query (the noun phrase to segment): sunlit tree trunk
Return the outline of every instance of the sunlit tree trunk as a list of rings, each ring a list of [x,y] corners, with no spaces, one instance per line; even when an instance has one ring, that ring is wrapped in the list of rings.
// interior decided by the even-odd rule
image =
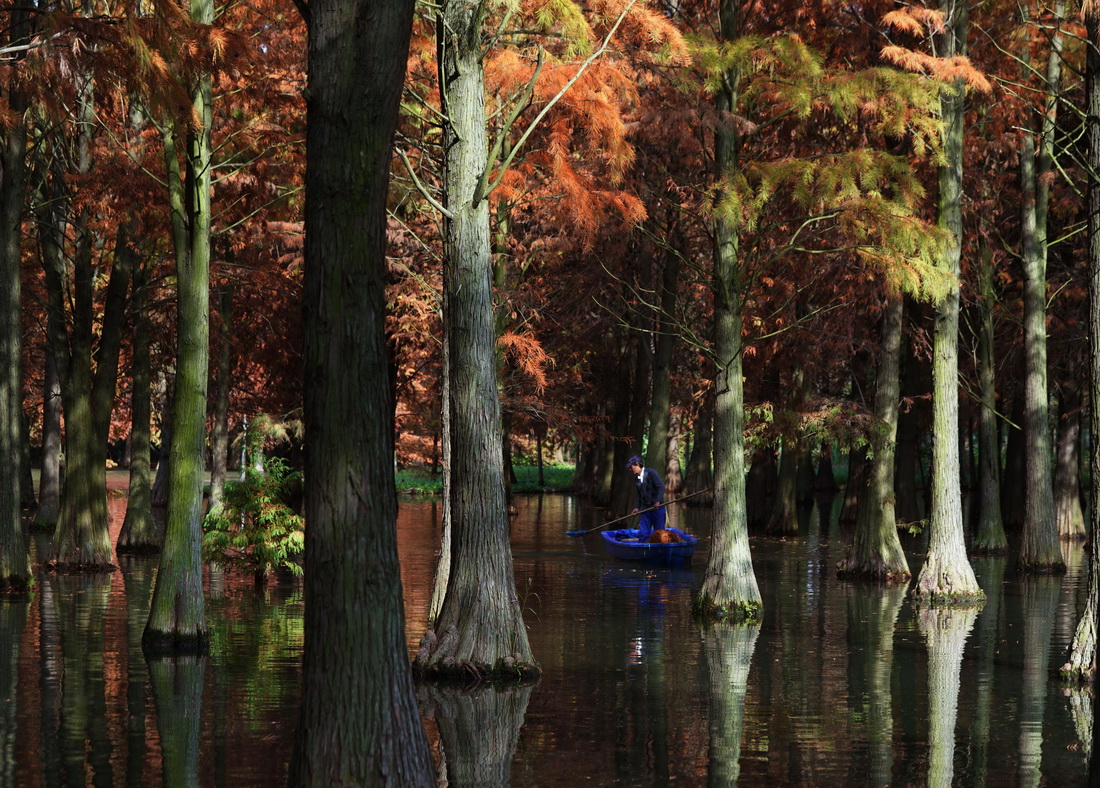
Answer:
[[[703,581],[695,603],[696,612],[705,617],[751,621],[758,620],[762,613],[762,600],[752,565],[748,537],[745,485],[743,419],[744,402],[742,368],[742,286],[739,269],[738,230],[734,217],[719,215],[715,221],[714,283],[715,299],[715,395],[714,442],[715,476],[711,550]],[[718,184],[733,178],[737,172],[739,140],[737,131],[731,127],[719,127],[714,134]],[[721,0],[719,7],[720,39],[726,42],[736,41],[741,31],[740,4],[734,0]],[[740,76],[736,70],[729,69],[717,94],[717,107],[720,117],[736,112]]]
[[[751,663],[760,630],[759,624],[744,624],[721,621],[708,624],[703,633],[703,650],[708,676],[710,708],[708,768],[707,785],[716,788],[730,788],[737,785],[740,774],[740,754],[747,689]]]
[[[1072,641],[1068,660],[1061,670],[1064,677],[1081,682],[1094,682],[1096,671],[1097,616],[1100,611],[1100,527],[1100,442],[1096,438],[1100,433],[1100,377],[1100,174],[1100,52],[1100,1],[1087,0],[1082,7],[1086,29],[1086,81],[1084,117],[1086,124],[1088,170],[1088,272],[1089,400],[1089,427],[1091,435],[1089,461],[1091,481],[1089,493],[1089,533],[1093,549],[1089,551],[1089,574],[1087,600]],[[1100,778],[1100,765],[1094,756],[1091,774]],[[1095,726],[1094,734],[1100,731],[1100,726]]]
[[[366,785],[416,788],[434,785],[429,750],[415,701],[405,642],[405,623],[396,539],[396,496],[393,471],[393,424],[385,333],[385,221],[392,143],[414,9],[411,0],[314,0],[304,7],[309,15],[309,65],[304,278],[306,491],[305,632],[301,708],[288,782],[290,786]]]
[[[933,350],[933,424],[932,503],[928,557],[912,590],[916,596],[933,604],[941,602],[956,603],[982,599],[983,595],[967,558],[963,526],[958,443],[959,437],[958,349],[960,292],[956,281],[937,310],[934,323]],[[962,227],[962,174],[964,127],[964,88],[960,79],[941,97],[945,164],[938,168],[939,185],[937,223],[952,235],[939,263],[940,267],[955,278],[959,277]],[[938,41],[937,55],[943,56],[964,55],[966,50],[967,8],[965,0],[945,0],[940,7],[951,24]]]
[[[162,537],[153,518],[151,491],[151,416],[150,349],[151,339],[147,314],[148,292],[148,262],[135,267],[133,275],[133,307],[134,317],[132,355],[131,418],[131,458],[125,518],[116,543],[116,551],[120,553],[156,552],[160,549]]]
[[[843,577],[862,578],[880,582],[907,582],[911,575],[897,532],[893,483],[895,450],[900,392],[899,368],[903,321],[903,297],[899,292],[887,295],[887,303],[883,315],[882,348],[876,379],[875,406],[876,425],[872,437],[873,456],[866,484],[861,493],[853,542],[846,557],[838,565],[838,574]]]
[[[952,785],[961,669],[965,644],[977,618],[981,602],[976,605],[959,609],[923,606],[917,610],[917,623],[928,649],[928,709],[929,729],[928,788],[938,788]]]
[[[981,402],[979,409],[979,461],[978,496],[979,516],[977,530],[972,547],[974,553],[986,554],[1007,552],[1008,546],[1002,519],[1000,481],[1000,449],[997,422],[995,376],[993,308],[995,301],[993,278],[992,253],[983,241],[980,246],[980,281],[978,355],[977,361]]]
[[[488,200],[477,192],[488,158],[482,35],[484,7],[461,0],[446,0],[440,7],[437,22],[440,84],[447,86],[443,94],[444,205],[447,211],[444,223],[445,338],[449,345],[451,369],[452,468],[451,487],[452,522],[450,575],[446,596],[433,630],[426,633],[413,667],[423,675],[486,678],[532,676],[540,671],[532,656],[515,587],[504,488],[491,271]]]
[[[173,172],[177,161],[170,134],[165,135],[165,155],[169,170],[169,197],[173,215],[177,277],[177,335],[175,381],[172,411],[174,420],[169,451],[168,505],[161,559],[143,643],[149,648],[167,652],[193,652],[205,650],[209,635],[205,618],[201,554],[209,346],[209,291],[212,163],[211,152],[212,105],[212,81],[208,72],[196,78],[191,94],[193,115],[199,122],[187,132],[186,183]],[[193,22],[210,25],[214,17],[214,0],[192,0],[189,11]],[[178,232],[182,223],[187,233]]]
[[[20,268],[21,258],[21,230],[24,194],[24,170],[26,151],[26,131],[21,121],[0,129],[0,462],[4,476],[0,481],[0,587],[26,588],[32,578],[22,526],[20,492],[20,453],[22,444],[20,367],[22,359],[21,292]],[[16,42],[26,34],[28,6],[17,2],[4,20],[9,26],[8,42]],[[0,85],[0,93],[17,118],[27,106],[12,76],[8,85]]]

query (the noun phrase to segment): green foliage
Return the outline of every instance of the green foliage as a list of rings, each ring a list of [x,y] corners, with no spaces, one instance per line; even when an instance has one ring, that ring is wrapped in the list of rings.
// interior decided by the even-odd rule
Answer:
[[[204,521],[203,557],[206,561],[253,572],[257,578],[265,576],[273,569],[284,566],[297,576],[302,573],[301,565],[294,560],[304,548],[304,519],[284,503],[290,486],[300,481],[301,473],[290,468],[289,463],[279,457],[266,457],[262,469],[250,462],[242,482],[226,482],[223,506],[209,512]],[[246,437],[249,457],[261,456],[264,440],[261,423],[253,423]]]

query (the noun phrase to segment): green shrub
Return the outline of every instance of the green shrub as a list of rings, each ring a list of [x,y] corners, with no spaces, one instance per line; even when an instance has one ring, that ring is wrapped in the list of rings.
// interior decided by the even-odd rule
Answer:
[[[238,569],[252,572],[259,583],[273,569],[283,567],[300,576],[303,568],[295,559],[304,549],[304,519],[284,503],[288,489],[301,481],[301,473],[291,469],[287,461],[277,457],[264,457],[262,469],[250,462],[243,481],[226,483],[222,507],[209,511],[204,520],[203,558],[207,561]],[[249,457],[261,456],[264,438],[259,431],[250,429],[247,437]]]

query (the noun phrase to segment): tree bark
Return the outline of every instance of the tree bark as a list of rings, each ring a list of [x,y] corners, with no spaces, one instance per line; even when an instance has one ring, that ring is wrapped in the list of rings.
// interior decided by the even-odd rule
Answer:
[[[26,130],[20,121],[0,132],[0,463],[5,477],[0,480],[0,587],[27,588],[32,576],[22,525],[20,493],[20,454],[22,442],[22,399],[20,372],[22,358],[21,293],[20,266],[26,144]],[[10,43],[18,41],[27,34],[28,5],[16,2],[7,16]],[[15,76],[11,76],[8,84],[0,86],[14,115],[21,116],[26,103],[17,85]]]
[[[396,496],[393,471],[393,423],[385,337],[385,218],[392,145],[412,23],[413,3],[408,0],[315,0],[309,4],[309,59],[304,306],[306,467],[305,632],[301,710],[288,782],[289,786],[372,785],[399,788],[434,785],[429,750],[416,706],[405,643],[405,626],[396,540]]]
[[[893,484],[900,387],[900,353],[903,328],[903,297],[899,292],[887,295],[887,303],[883,315],[881,357],[876,378],[875,409],[876,424],[872,437],[873,456],[867,480],[860,497],[854,539],[847,555],[837,566],[840,577],[867,579],[877,582],[906,582],[912,577],[898,536]]]
[[[696,612],[705,618],[728,618],[739,621],[756,621],[762,617],[762,599],[752,565],[748,538],[745,487],[743,420],[744,402],[742,368],[742,284],[740,279],[738,227],[733,217],[719,214],[715,221],[715,406],[714,439],[715,477],[711,551],[699,594],[694,603]],[[739,140],[737,130],[729,127],[717,129],[715,135],[716,175],[719,185],[737,175]],[[719,0],[720,39],[730,44],[741,35],[740,3],[735,0]],[[716,98],[719,116],[737,111],[740,76],[736,69],[728,69]]]
[[[1063,677],[1083,683],[1094,683],[1096,674],[1097,619],[1100,612],[1100,539],[1100,443],[1095,436],[1100,436],[1100,352],[1100,178],[1095,174],[1100,172],[1100,1],[1090,0],[1082,5],[1086,31],[1086,63],[1085,116],[1087,143],[1087,161],[1091,175],[1088,180],[1088,326],[1089,348],[1089,426],[1091,435],[1089,461],[1091,482],[1089,492],[1089,533],[1093,549],[1089,551],[1089,576],[1086,604],[1077,625],[1066,664],[1061,669]],[[1092,776],[1100,776],[1099,759],[1094,746]],[[1100,738],[1100,727],[1094,723],[1094,737]]]
[[[40,528],[51,528],[56,525],[59,512],[62,480],[60,462],[62,446],[61,427],[62,406],[61,391],[55,354],[48,346],[46,352],[43,398],[42,455],[39,483],[39,499],[34,524]]]
[[[1056,443],[1056,463],[1054,481],[1054,504],[1059,539],[1063,541],[1084,541],[1087,537],[1084,513],[1081,502],[1080,478],[1081,444],[1081,399],[1080,392],[1074,383],[1065,387],[1061,400]]]
[[[166,135],[165,154],[169,172],[169,197],[173,210],[173,226],[185,225],[186,234],[174,232],[177,276],[177,341],[173,408],[174,422],[169,452],[168,495],[164,543],[148,621],[142,640],[147,649],[169,653],[197,653],[207,649],[209,634],[205,619],[201,555],[209,346],[209,278],[211,251],[211,179],[212,79],[207,72],[196,79],[191,94],[193,114],[200,121],[188,131],[185,184],[172,173],[177,161],[170,135]],[[214,22],[214,0],[191,0],[191,20],[202,25]]]
[[[518,678],[538,676],[539,668],[532,656],[515,586],[511,554],[501,452],[502,432],[497,376],[488,200],[476,190],[488,165],[482,37],[485,8],[460,0],[448,0],[440,5],[437,21],[440,84],[445,86],[443,97],[444,203],[448,213],[444,221],[444,249],[445,331],[451,361],[452,475],[451,493],[452,519],[450,576],[446,596],[433,630],[425,634],[413,668],[422,675],[445,677]]]
[[[693,426],[693,438],[685,475],[683,492],[685,495],[712,489],[714,484],[713,467],[714,444],[713,437],[713,394],[708,391],[702,396],[703,400]],[[710,504],[713,500],[713,494],[702,494],[690,499],[692,505]]]
[[[967,558],[963,527],[959,456],[958,334],[960,297],[957,280],[960,269],[962,221],[962,171],[964,128],[964,87],[960,79],[941,97],[945,164],[939,167],[938,224],[951,234],[951,241],[938,264],[956,280],[947,296],[938,307],[934,325],[933,350],[933,428],[932,505],[928,556],[913,590],[916,596],[930,604],[957,604],[981,601],[984,597]],[[966,55],[967,6],[965,0],[944,0],[940,7],[951,24],[939,40],[938,54],[942,56]]]
[[[1007,552],[1008,546],[1002,519],[1000,482],[1000,449],[997,426],[995,375],[993,307],[995,302],[993,279],[992,253],[983,241],[980,250],[980,280],[978,357],[977,361],[981,402],[979,409],[979,434],[978,523],[972,551],[981,554],[994,554]]]
[[[231,387],[231,348],[233,328],[233,310],[232,291],[227,287],[223,287],[219,292],[219,341],[216,385],[211,436],[211,450],[212,464],[208,510],[213,511],[221,507],[223,501],[227,470],[229,445],[228,434],[229,394]]]
[[[134,314],[131,401],[131,455],[126,514],[116,544],[117,553],[154,553],[160,551],[163,536],[153,516],[151,485],[151,381],[150,354],[151,340],[147,312],[148,261],[134,267],[132,300]]]
[[[671,401],[671,373],[675,340],[674,325],[674,315],[677,299],[677,285],[680,269],[680,255],[676,249],[668,249],[665,256],[662,275],[660,308],[656,318],[656,337],[653,370],[653,386],[650,406],[648,451],[646,457],[646,466],[655,469],[667,483],[669,459],[668,454]]]

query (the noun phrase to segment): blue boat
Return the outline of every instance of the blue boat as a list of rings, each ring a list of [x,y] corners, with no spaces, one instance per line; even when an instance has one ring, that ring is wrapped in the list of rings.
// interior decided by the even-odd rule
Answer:
[[[673,527],[668,530],[681,538],[683,542],[657,543],[648,543],[640,540],[641,532],[636,529],[619,529],[601,532],[605,548],[612,557],[623,560],[644,562],[648,564],[680,564],[689,563],[694,553],[698,538]]]

